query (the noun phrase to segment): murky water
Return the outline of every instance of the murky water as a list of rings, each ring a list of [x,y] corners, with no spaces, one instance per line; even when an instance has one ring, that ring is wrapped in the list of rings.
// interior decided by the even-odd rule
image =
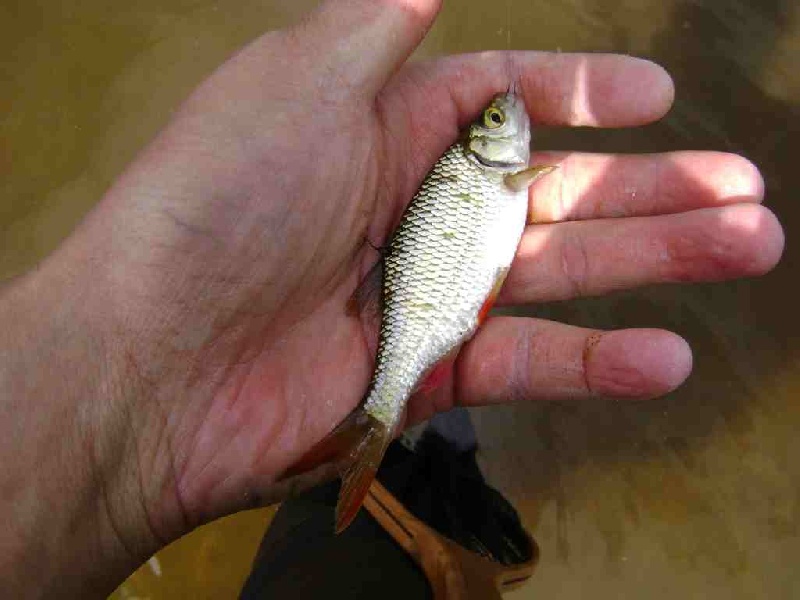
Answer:
[[[759,280],[699,286],[654,288],[602,298],[537,307],[534,313],[582,325],[668,327],[683,334],[695,347],[696,371],[687,385],[667,398],[649,403],[540,404],[475,411],[488,476],[514,499],[542,546],[542,564],[533,582],[510,597],[791,598],[800,584],[795,558],[800,554],[800,442],[795,432],[800,428],[800,320],[795,282],[800,252],[791,241],[800,217],[796,202],[800,124],[800,4],[789,0],[663,1],[650,0],[450,1],[418,54],[429,55],[494,48],[621,51],[653,58],[669,69],[677,81],[677,105],[663,123],[630,131],[538,131],[538,147],[631,152],[692,148],[740,151],[760,165],[766,178],[769,203],[785,225],[790,240],[781,267]],[[142,145],[159,129],[181,98],[230,52],[262,31],[291,21],[315,2],[144,0],[134,3],[15,0],[0,5],[0,274],[6,278],[34,264],[63,238]],[[241,582],[267,517],[263,512],[236,517],[194,533],[162,553],[117,591],[118,598],[227,597]]]

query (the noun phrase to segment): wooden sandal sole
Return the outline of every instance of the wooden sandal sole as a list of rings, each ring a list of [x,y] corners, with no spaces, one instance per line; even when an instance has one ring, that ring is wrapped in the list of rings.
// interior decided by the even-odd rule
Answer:
[[[501,593],[519,587],[531,577],[539,556],[538,547],[532,537],[528,535],[533,551],[532,559],[522,564],[507,566],[474,553],[435,531],[413,515],[378,481],[373,481],[363,505],[376,520],[422,569],[430,584],[435,600],[484,600],[501,599]]]

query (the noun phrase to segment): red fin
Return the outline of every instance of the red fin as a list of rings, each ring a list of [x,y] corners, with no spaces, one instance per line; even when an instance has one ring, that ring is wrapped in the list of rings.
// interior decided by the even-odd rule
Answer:
[[[454,359],[445,359],[434,366],[422,382],[417,387],[415,391],[423,394],[431,392],[443,385],[452,374],[454,363]]]
[[[347,457],[352,451],[368,433],[370,425],[369,417],[359,408],[353,412],[322,440],[315,445],[282,475],[282,479],[291,477],[308,472],[324,464],[340,460]]]
[[[347,528],[359,511],[392,436],[392,431],[385,425],[360,409],[359,412],[368,423],[366,432],[351,454],[351,461],[343,476],[336,509],[336,533],[340,532]]]
[[[336,533],[341,532],[350,524],[357,514],[376,473],[388,445],[392,438],[392,430],[359,407],[328,435],[311,449],[294,465],[287,470],[283,478],[292,477],[312,470],[326,463],[337,462],[343,466],[342,484],[336,509]]]
[[[374,479],[377,469],[370,466],[365,466],[356,472],[351,480],[349,485],[345,488],[345,480],[343,480],[339,498],[337,502],[335,530],[337,534],[342,532],[350,525],[357,515],[363,503],[370,486]]]
[[[452,350],[435,365],[415,388],[414,393],[430,393],[443,385],[452,375],[454,364],[461,347],[457,347]]]
[[[482,306],[478,314],[478,323],[479,325],[484,323],[495,303],[497,297],[497,293],[494,293],[488,297]]]
[[[478,316],[478,324],[480,325],[484,323],[495,303],[499,294],[509,269],[501,269],[490,292],[479,311]]]

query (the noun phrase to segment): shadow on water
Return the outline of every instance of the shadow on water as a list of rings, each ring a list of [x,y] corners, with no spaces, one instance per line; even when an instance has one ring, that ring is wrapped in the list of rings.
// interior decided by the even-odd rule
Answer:
[[[606,559],[599,569],[634,584],[633,567],[655,578],[670,575],[670,585],[652,596],[725,589],[725,597],[749,597],[755,591],[768,597],[788,597],[796,581],[787,551],[797,552],[800,512],[794,435],[800,416],[792,404],[800,377],[788,380],[796,355],[791,343],[800,328],[791,278],[799,251],[790,243],[781,265],[772,274],[756,280],[694,286],[668,286],[538,307],[526,314],[598,328],[651,326],[675,330],[691,342],[695,355],[695,372],[686,385],[666,398],[646,403],[624,403],[608,400],[588,403],[557,403],[476,411],[489,477],[511,493],[543,540],[543,560],[552,562],[552,581],[544,573],[540,591],[570,589],[563,577],[586,579],[592,570],[590,555],[598,550],[585,531],[598,531]],[[766,178],[767,201],[789,233],[796,229],[800,212],[790,193],[797,188],[795,158],[800,152],[799,79],[790,55],[780,56],[780,43],[795,43],[800,33],[798,9],[791,2],[774,0],[757,3],[683,2],[674,4],[668,25],[654,37],[649,56],[666,67],[676,80],[677,102],[667,119],[642,129],[588,134],[583,131],[541,131],[538,147],[606,151],[642,152],[684,149],[713,149],[741,153],[757,164]],[[597,50],[624,51],[632,49],[627,26],[614,27],[616,2],[601,0],[582,3],[592,19],[609,21],[611,45]],[[555,568],[558,564],[579,566],[587,572],[584,576]],[[504,430],[504,441],[496,438],[498,429]]]

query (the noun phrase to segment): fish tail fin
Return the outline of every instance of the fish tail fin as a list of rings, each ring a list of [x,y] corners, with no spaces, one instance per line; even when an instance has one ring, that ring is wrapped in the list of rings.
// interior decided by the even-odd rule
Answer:
[[[342,474],[342,483],[336,509],[336,533],[340,532],[347,528],[359,511],[370,485],[374,478],[383,456],[392,438],[393,430],[365,411],[362,405],[345,418],[335,429],[312,448],[284,474],[283,478],[292,477],[312,470],[324,464],[333,462],[341,464]]]
[[[309,472],[325,464],[332,463],[342,463],[348,461],[353,451],[368,432],[369,426],[368,416],[360,405],[328,434],[308,451],[282,475],[281,480]]]
[[[348,527],[359,511],[370,486],[375,477],[383,456],[392,438],[392,429],[387,426],[361,409],[356,412],[361,413],[360,418],[367,422],[364,434],[355,446],[351,449],[350,460],[342,475],[342,482],[336,508],[336,519],[335,532],[339,533]]]

